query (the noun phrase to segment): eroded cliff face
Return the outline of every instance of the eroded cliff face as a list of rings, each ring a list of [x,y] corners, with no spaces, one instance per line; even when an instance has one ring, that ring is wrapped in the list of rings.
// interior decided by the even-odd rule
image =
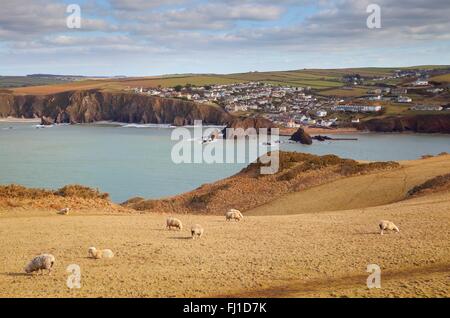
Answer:
[[[197,104],[192,102],[175,99],[170,99],[127,93],[114,93],[95,91],[75,91],[43,96],[26,95],[22,96],[7,94],[0,94],[0,118],[8,116],[30,118],[45,118],[45,122],[64,123],[90,123],[101,120],[144,124],[153,123],[157,124],[190,125],[194,124],[194,120],[202,120],[204,124],[213,124],[226,125],[233,117],[219,107]]]
[[[252,128],[256,129],[256,133],[260,133],[259,129],[267,129],[267,133],[270,134],[272,128],[276,127],[273,122],[268,119],[261,117],[252,117],[254,118],[248,117],[247,118],[241,117],[235,117],[230,120],[226,128],[224,128],[222,132],[225,137],[228,138],[241,137],[247,134],[246,130]]]
[[[450,133],[450,114],[441,114],[437,115],[418,115],[412,116],[390,117],[369,120],[360,124],[358,128],[361,130],[366,130],[376,132],[406,132],[429,133]]]

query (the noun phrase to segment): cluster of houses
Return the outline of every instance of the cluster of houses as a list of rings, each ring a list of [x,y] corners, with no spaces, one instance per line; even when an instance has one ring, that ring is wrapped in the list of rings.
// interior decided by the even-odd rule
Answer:
[[[377,112],[381,110],[382,106],[360,105],[341,105],[344,101],[333,97],[319,96],[311,94],[309,88],[282,86],[272,85],[268,83],[251,82],[226,85],[210,85],[198,87],[193,86],[169,88],[133,88],[135,93],[168,98],[181,98],[201,103],[214,103],[231,112],[257,112],[276,123],[286,127],[293,128],[303,126],[331,127],[337,125],[338,119],[332,116],[336,112],[364,113]]]
[[[340,112],[344,112],[363,113],[374,113],[379,112],[383,109],[382,106],[374,105],[338,105],[334,107],[334,110]]]
[[[409,90],[420,90],[433,95],[442,93],[445,89],[441,87],[435,87],[427,81],[427,71],[402,70],[395,73],[391,78],[408,77],[414,76],[418,79],[408,87],[396,87],[384,85],[368,91],[366,95],[355,98],[350,97],[344,99],[312,93],[310,88],[295,87],[275,85],[269,83],[255,82],[238,83],[225,85],[183,86],[150,88],[133,88],[135,93],[168,98],[180,98],[201,103],[213,103],[220,106],[230,112],[248,112],[257,113],[283,126],[292,128],[303,126],[332,127],[338,125],[338,118],[354,123],[358,123],[363,114],[375,114],[383,111],[383,107],[380,102],[389,102],[411,104],[414,100],[407,95]],[[409,109],[417,111],[441,111],[449,107],[429,105],[413,105]],[[358,85],[364,80],[361,76],[356,74],[347,76],[342,80],[348,84]],[[339,113],[347,113],[347,115],[339,115]]]

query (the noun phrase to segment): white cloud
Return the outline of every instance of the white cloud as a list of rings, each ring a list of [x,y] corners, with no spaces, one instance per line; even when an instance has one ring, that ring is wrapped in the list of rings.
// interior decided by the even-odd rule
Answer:
[[[96,56],[101,54],[104,59],[122,52],[125,61],[127,54],[140,54],[150,59],[183,56],[187,59],[197,57],[200,52],[204,56],[234,56],[238,54],[252,63],[251,58],[261,52],[279,56],[283,61],[294,60],[295,55],[302,56],[308,53],[327,55],[332,52],[347,53],[350,58],[355,50],[366,49],[378,55],[382,54],[383,48],[412,47],[450,39],[450,2],[446,0],[430,0],[426,2],[419,0],[376,0],[382,11],[382,30],[369,30],[366,26],[366,7],[372,0],[322,0],[318,2],[309,0],[283,0],[275,2],[267,0],[212,0],[208,1],[194,0],[109,0],[109,5],[102,2],[87,2],[82,5],[82,29],[69,31],[66,26],[66,5],[60,0],[17,0],[13,1],[3,1],[0,13],[0,40],[4,43],[0,48],[0,58],[6,54],[47,54],[51,52],[66,53],[65,58],[75,57],[75,53]],[[301,11],[301,4],[316,8],[301,20],[294,20],[291,12]],[[448,55],[442,57],[442,63],[450,63]]]

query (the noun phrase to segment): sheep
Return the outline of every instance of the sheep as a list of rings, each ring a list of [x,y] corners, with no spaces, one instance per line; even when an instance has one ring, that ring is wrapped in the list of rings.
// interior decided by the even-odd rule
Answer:
[[[170,229],[175,228],[181,231],[183,228],[182,223],[179,219],[171,217],[169,217],[166,222],[166,228],[170,230]]]
[[[70,211],[70,209],[68,208],[64,208],[62,209],[57,213],[63,215],[68,215]]]
[[[88,251],[88,253],[89,257],[97,259],[106,258],[112,258],[114,257],[114,253],[109,249],[98,250],[94,247],[90,247]]]
[[[244,218],[243,217],[242,213],[238,210],[234,209],[230,209],[225,215],[226,216],[226,220],[229,221],[234,220],[239,221]]]
[[[389,230],[394,231],[398,233],[399,231],[398,227],[392,222],[384,220],[381,220],[379,224],[380,230],[380,234],[383,235],[385,230]]]
[[[43,270],[48,270],[48,274],[50,275],[53,267],[55,263],[55,258],[53,255],[49,254],[42,254],[35,257],[28,263],[24,269],[25,272],[29,274],[36,271],[42,273]]]
[[[195,239],[196,237],[201,238],[204,232],[204,230],[202,226],[198,224],[191,226],[191,233],[192,239]]]

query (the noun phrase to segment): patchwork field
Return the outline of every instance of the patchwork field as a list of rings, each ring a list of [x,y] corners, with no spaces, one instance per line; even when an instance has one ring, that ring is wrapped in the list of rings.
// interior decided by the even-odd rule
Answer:
[[[444,75],[438,76],[431,78],[432,81],[441,82],[450,83],[450,74],[446,74]]]

